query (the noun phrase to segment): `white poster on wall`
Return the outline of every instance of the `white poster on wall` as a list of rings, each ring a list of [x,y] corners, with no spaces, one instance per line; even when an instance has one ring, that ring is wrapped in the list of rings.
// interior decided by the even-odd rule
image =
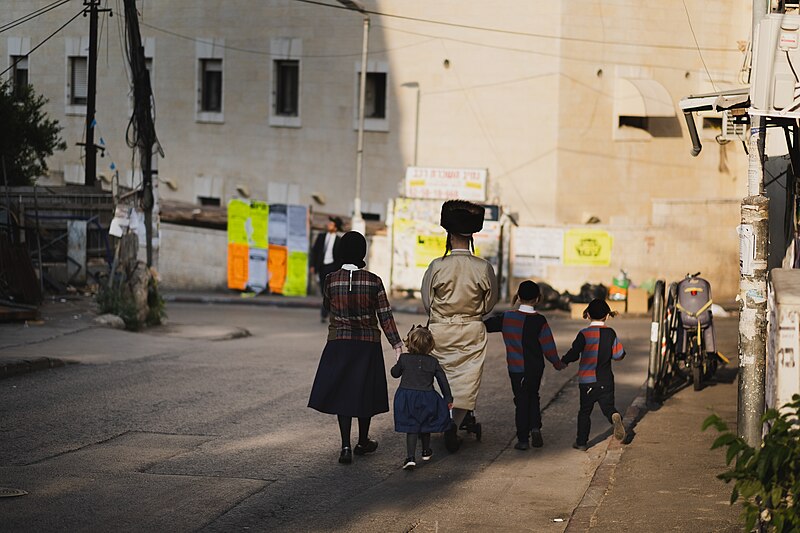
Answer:
[[[564,235],[564,230],[560,228],[520,226],[512,229],[512,277],[537,277],[541,278],[546,276],[546,266],[554,264],[561,264],[563,259]]]
[[[486,186],[488,171],[483,169],[414,167],[407,167],[405,182],[405,197],[423,199],[462,199],[482,203],[486,201]]]

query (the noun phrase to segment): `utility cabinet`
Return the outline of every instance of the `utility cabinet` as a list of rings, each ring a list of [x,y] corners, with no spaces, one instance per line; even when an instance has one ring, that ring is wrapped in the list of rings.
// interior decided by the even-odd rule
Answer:
[[[765,399],[767,408],[778,408],[790,401],[793,394],[800,393],[800,336],[800,270],[775,268],[771,272],[771,283],[768,307],[768,331],[766,373],[765,379],[766,389]]]

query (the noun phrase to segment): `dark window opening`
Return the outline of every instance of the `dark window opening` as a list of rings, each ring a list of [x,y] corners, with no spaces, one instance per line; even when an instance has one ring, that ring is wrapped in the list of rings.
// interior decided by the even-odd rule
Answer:
[[[648,117],[630,116],[619,116],[619,121],[618,126],[621,127],[626,126],[644,130],[647,131],[649,126]]]
[[[386,118],[386,91],[387,73],[368,72],[366,75],[365,100],[365,105],[364,116],[367,118],[377,118],[381,119]]]
[[[298,116],[299,106],[299,61],[295,60],[277,60],[275,63],[275,114],[279,116]]]
[[[200,205],[205,206],[220,206],[221,204],[220,198],[212,197],[198,196],[197,198]]]
[[[364,220],[379,221],[380,221],[380,214],[376,213],[372,213],[362,212],[362,217]]]
[[[13,84],[13,96],[17,99],[21,98],[23,90],[29,84],[28,71],[28,56],[11,56],[12,71],[12,75],[11,79]]]
[[[201,62],[201,111],[208,112],[222,112],[222,60],[218,59],[203,59]]]

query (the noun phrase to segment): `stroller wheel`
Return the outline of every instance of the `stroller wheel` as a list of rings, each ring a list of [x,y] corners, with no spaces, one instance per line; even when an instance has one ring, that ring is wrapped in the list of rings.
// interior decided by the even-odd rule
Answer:
[[[475,435],[476,441],[481,441],[482,433],[482,427],[481,423],[475,423],[473,427],[473,431]]]
[[[470,432],[470,428],[476,423],[476,420],[473,411],[468,411],[459,427],[460,430],[464,430]]]

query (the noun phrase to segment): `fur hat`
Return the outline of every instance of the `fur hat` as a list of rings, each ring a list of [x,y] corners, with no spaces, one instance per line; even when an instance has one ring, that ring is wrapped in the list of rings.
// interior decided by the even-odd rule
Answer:
[[[350,231],[342,235],[339,246],[339,251],[340,259],[343,264],[353,264],[360,268],[367,266],[364,260],[367,250],[367,243],[365,237],[360,233],[356,231]]]
[[[447,200],[442,206],[440,224],[447,232],[468,236],[474,233],[481,232],[485,216],[485,209],[481,206],[468,201],[460,200]]]

